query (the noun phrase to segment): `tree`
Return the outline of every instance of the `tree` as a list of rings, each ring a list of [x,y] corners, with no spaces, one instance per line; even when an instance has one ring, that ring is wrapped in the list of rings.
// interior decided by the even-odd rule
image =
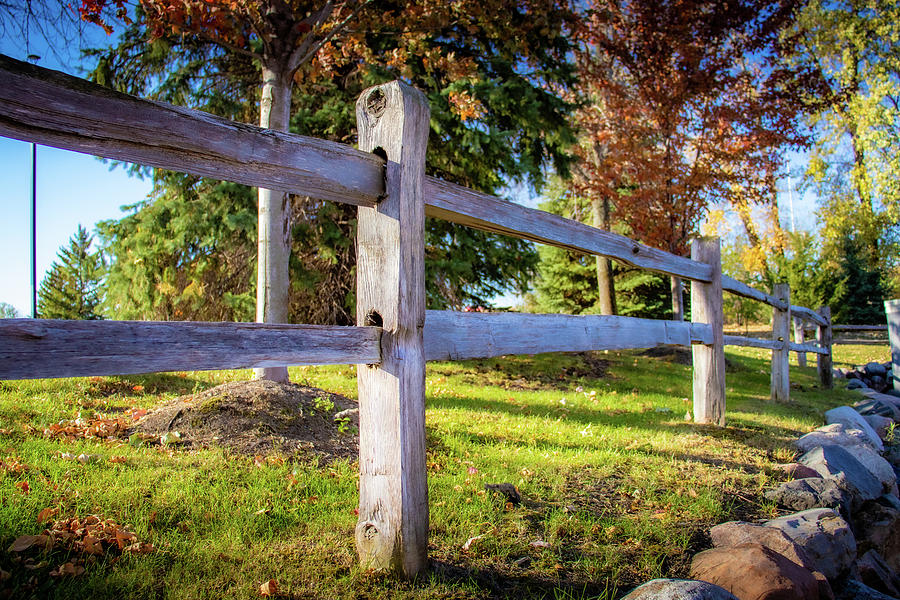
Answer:
[[[579,32],[578,64],[582,107],[576,114],[581,138],[576,151],[579,160],[573,183],[576,192],[592,199],[597,215],[612,213],[612,219],[625,223],[633,236],[645,243],[679,255],[687,254],[687,244],[711,202],[728,200],[737,205],[774,202],[774,174],[780,165],[779,149],[804,141],[795,128],[799,105],[784,90],[783,82],[793,75],[776,60],[779,31],[790,21],[797,3],[790,0],[774,3],[761,0],[693,0],[689,1],[649,0],[618,2],[599,0],[593,2]],[[680,281],[672,280],[674,318],[684,313],[680,300]]]
[[[0,318],[7,319],[11,319],[20,318],[20,315],[17,309],[12,305],[8,303],[4,302],[0,302]]]
[[[42,318],[57,319],[78,319],[93,320],[102,318],[99,309],[102,299],[101,287],[104,273],[104,264],[100,253],[89,251],[94,238],[80,225],[67,246],[61,247],[57,255],[59,260],[53,263],[50,270],[40,285],[37,312]]]
[[[489,11],[482,3],[466,2],[440,6],[378,3],[377,16],[366,17],[368,9],[358,14],[355,27],[332,37],[293,79],[293,131],[347,143],[355,138],[354,101],[364,87],[401,76],[426,92],[432,107],[432,130],[428,155],[429,173],[479,189],[493,192],[508,178],[523,178],[540,184],[541,170],[549,162],[563,172],[567,161],[563,150],[569,139],[565,115],[568,105],[546,89],[548,82],[565,86],[571,73],[566,60],[565,28],[568,12],[557,3],[499,3]],[[253,58],[242,52],[164,31],[150,32],[150,21],[139,15],[117,48],[93,54],[100,60],[94,76],[100,82],[129,92],[193,106],[245,121],[253,112],[258,84]],[[429,220],[428,227],[429,304],[438,307],[483,303],[510,281],[522,287],[530,277],[535,260],[530,244]],[[352,287],[354,209],[308,199],[292,199],[301,208],[290,211],[298,219],[289,230],[293,240],[292,273],[306,272],[301,281],[294,280],[291,293],[292,314],[297,316],[299,288],[319,290],[329,284],[328,298],[341,300],[334,314],[339,322],[352,313]],[[173,190],[191,187],[191,179],[166,178],[165,185]],[[510,40],[509,31],[522,33]],[[315,255],[329,260],[311,261]],[[200,192],[198,202],[208,202]]]
[[[900,56],[895,42],[900,34],[900,4],[884,0],[823,2],[816,0],[808,3],[787,38],[794,62],[816,75],[818,86],[806,95],[811,127],[817,133],[807,172],[807,182],[823,201],[821,215],[826,253],[852,248],[856,260],[864,261],[866,271],[881,272],[885,281],[895,269],[897,225],[900,220],[900,158],[896,150],[900,142]]]

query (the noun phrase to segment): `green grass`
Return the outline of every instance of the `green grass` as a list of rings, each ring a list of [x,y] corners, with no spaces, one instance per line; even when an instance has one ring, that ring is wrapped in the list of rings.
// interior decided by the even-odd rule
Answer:
[[[285,597],[306,598],[614,598],[653,576],[686,576],[691,554],[708,546],[707,527],[723,520],[765,518],[778,513],[759,493],[782,477],[773,465],[792,459],[789,441],[821,423],[823,410],[855,400],[850,392],[819,390],[814,367],[792,367],[792,405],[769,404],[769,352],[755,349],[729,349],[727,428],[698,426],[684,420],[691,407],[691,367],[634,352],[530,356],[428,365],[427,406],[431,572],[416,582],[403,582],[357,569],[353,541],[358,475],[355,463],[315,464],[274,459],[264,465],[217,450],[188,451],[162,446],[137,447],[118,441],[45,439],[43,429],[61,420],[100,414],[114,416],[133,408],[150,408],[175,396],[250,376],[244,371],[0,383],[0,568],[11,575],[0,586],[15,598],[257,598],[259,585],[274,577]],[[107,555],[87,560],[83,575],[58,578],[47,573],[73,556],[34,549],[20,555],[4,550],[20,535],[41,533],[38,515],[46,507],[57,510],[55,519],[98,515],[124,525],[157,550],[145,555]],[[356,398],[354,368],[350,367],[292,368],[292,380]],[[847,366],[889,358],[887,347],[837,346],[836,365]],[[526,500],[522,506],[507,505],[498,495],[484,492],[484,483],[515,483]],[[65,453],[97,455],[86,464],[63,457]]]

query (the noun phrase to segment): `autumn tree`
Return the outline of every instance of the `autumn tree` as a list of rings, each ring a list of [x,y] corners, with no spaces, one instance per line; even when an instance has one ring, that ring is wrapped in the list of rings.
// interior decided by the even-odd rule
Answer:
[[[775,174],[781,164],[779,150],[803,141],[796,128],[797,105],[783,84],[792,74],[777,60],[779,35],[797,8],[797,2],[698,0],[685,1],[653,0],[622,2],[594,1],[579,31],[578,65],[583,105],[576,115],[581,134],[577,150],[579,160],[573,184],[577,192],[592,199],[595,225],[607,228],[610,219],[626,224],[631,236],[648,244],[679,255],[686,255],[688,241],[711,202],[728,200],[737,207],[764,204],[775,207]],[[680,282],[672,278],[673,311],[677,320],[682,315]]]
[[[229,10],[223,3],[178,3],[174,17],[164,17],[160,3],[143,1],[118,47],[97,54],[96,80],[128,92],[188,105],[245,121],[253,115],[260,70],[275,50],[292,48],[282,37],[268,50],[265,29],[292,19],[300,31],[291,34],[296,47],[313,38],[308,50],[318,49],[283,82],[292,88],[294,115],[289,127],[296,132],[351,143],[356,135],[352,109],[357,94],[366,86],[401,77],[426,92],[432,108],[432,129],[428,152],[429,173],[491,193],[512,177],[539,183],[542,168],[549,163],[564,172],[567,133],[566,104],[547,88],[567,84],[571,72],[566,59],[569,46],[566,35],[570,14],[563,3],[497,1],[493,2],[413,3],[371,2],[330,6],[331,13],[321,26],[309,20],[315,13],[294,8],[294,16],[285,14],[280,4],[270,11]],[[429,303],[455,306],[484,299],[506,286],[502,279],[524,285],[529,278],[535,255],[528,244],[429,220],[428,227]],[[288,264],[312,264],[312,253],[329,258],[306,270],[310,276],[301,286],[325,272],[340,290],[342,309],[352,294],[353,246],[340,246],[338,238],[352,241],[354,210],[308,199],[284,202],[286,212],[302,220],[278,229],[310,251],[295,255]],[[238,24],[254,23],[257,16],[267,22],[240,30]],[[303,240],[298,237],[310,222],[315,230]],[[182,179],[185,188],[209,184]],[[321,230],[317,224],[330,221],[337,226]]]

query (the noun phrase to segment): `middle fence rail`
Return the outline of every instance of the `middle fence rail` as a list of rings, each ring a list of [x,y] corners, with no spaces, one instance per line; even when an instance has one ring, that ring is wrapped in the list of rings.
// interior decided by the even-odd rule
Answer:
[[[360,416],[360,506],[355,538],[361,564],[414,576],[427,568],[428,507],[425,458],[425,361],[454,360],[514,354],[681,346],[693,348],[694,420],[699,423],[725,424],[725,344],[760,347],[773,352],[772,399],[789,401],[788,352],[816,353],[823,386],[831,387],[831,328],[829,310],[791,306],[786,285],[769,294],[722,275],[719,240],[694,239],[690,259],[655,249],[628,238],[424,175],[430,110],[423,94],[397,81],[365,90],[356,105],[360,150],[337,143],[240,124],[191,109],[141,99],[0,55],[0,135],[99,156],[359,206],[357,249],[357,327],[344,327],[255,323],[223,323],[15,320],[0,320],[0,380],[314,364],[357,364]],[[692,322],[617,317],[425,311],[424,222],[426,216],[618,261],[692,282]],[[723,335],[723,290],[757,300],[775,308],[771,340]],[[807,319],[817,325],[817,345],[790,341],[791,318]]]

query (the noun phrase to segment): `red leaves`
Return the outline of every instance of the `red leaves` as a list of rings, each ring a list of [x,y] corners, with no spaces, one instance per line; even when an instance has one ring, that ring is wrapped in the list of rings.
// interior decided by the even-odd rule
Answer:
[[[96,417],[92,419],[79,418],[74,420],[63,420],[44,429],[43,433],[44,437],[69,441],[75,441],[79,439],[95,439],[114,440],[124,438],[131,426],[129,420],[123,417],[114,418]]]
[[[146,554],[154,550],[154,545],[138,541],[135,534],[111,520],[92,515],[83,519],[73,518],[56,521],[39,535],[20,535],[8,548],[8,552],[20,554],[36,548],[48,551],[61,550],[68,560],[73,553],[82,555],[62,564],[48,573],[51,577],[77,576],[84,573],[84,560],[108,554]],[[39,514],[37,519],[39,523],[49,520],[58,510],[45,507]]]
[[[276,597],[279,593],[279,588],[276,580],[271,579],[260,585],[259,590],[260,595],[266,597]]]

